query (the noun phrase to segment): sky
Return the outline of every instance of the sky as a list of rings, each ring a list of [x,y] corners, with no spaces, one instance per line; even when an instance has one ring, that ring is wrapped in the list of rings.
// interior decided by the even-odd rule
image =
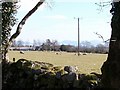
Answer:
[[[105,7],[100,11],[100,7],[94,3],[98,3],[103,0],[86,0],[87,1],[79,0],[49,0],[46,2],[41,6],[39,8],[33,15],[29,17],[22,29],[22,30],[20,34],[16,39],[30,42],[33,42],[33,40],[37,40],[44,41],[47,39],[54,40],[58,40],[56,41],[61,42],[66,40],[73,41],[77,41],[78,26],[77,22],[78,23],[77,19],[79,16],[80,20],[79,22],[80,32],[80,41],[85,41],[102,40],[93,32],[97,32],[103,36],[105,40],[109,39],[111,35],[111,26],[110,28],[111,15],[109,11],[111,8],[111,6],[110,5]],[[38,1],[39,0],[20,0],[19,5],[21,6],[18,10],[17,16],[16,16],[18,19],[18,23],[13,27],[12,34],[14,33],[17,27],[17,25],[21,20],[28,12],[30,10],[35,6]],[[104,1],[108,1],[106,0],[104,0]]]

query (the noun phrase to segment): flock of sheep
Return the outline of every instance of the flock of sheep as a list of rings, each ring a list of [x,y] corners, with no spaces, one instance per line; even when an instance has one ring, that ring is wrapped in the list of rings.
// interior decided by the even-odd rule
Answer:
[[[61,55],[61,52],[57,52],[54,54],[58,55]],[[87,53],[78,53],[81,55],[87,55]],[[24,54],[24,51],[20,51],[20,54]],[[78,55],[76,53],[73,55]]]

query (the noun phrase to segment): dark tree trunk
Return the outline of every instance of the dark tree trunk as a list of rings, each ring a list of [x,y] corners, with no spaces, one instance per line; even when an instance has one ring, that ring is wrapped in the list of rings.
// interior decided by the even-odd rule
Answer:
[[[113,16],[111,20],[111,24],[112,32],[110,42],[109,52],[108,57],[106,63],[105,61],[101,69],[102,73],[102,82],[104,87],[109,88],[120,88],[120,1],[118,2],[113,2],[112,4],[112,8],[110,12],[111,12]]]

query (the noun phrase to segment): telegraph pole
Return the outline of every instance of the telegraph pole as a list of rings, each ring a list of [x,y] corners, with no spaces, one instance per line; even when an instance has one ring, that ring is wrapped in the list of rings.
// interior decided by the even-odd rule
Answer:
[[[79,18],[80,20],[79,16],[78,18],[73,17],[75,18],[73,19],[77,19],[78,23],[78,56],[80,55],[79,51],[80,53],[80,33],[79,28],[80,30],[79,25]]]
[[[80,53],[80,44],[79,46],[80,42],[80,40],[79,36],[80,38],[79,31],[79,17],[78,20],[78,57],[80,55],[79,51]]]

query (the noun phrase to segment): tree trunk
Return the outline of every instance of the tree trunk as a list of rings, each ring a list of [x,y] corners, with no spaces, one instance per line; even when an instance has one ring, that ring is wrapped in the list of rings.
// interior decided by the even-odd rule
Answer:
[[[111,14],[112,12],[113,16],[111,20],[111,25],[112,31],[109,48],[109,52],[108,57],[106,63],[105,61],[101,69],[102,73],[102,82],[104,87],[109,88],[120,88],[120,1],[118,2],[113,2],[112,5]]]
[[[32,7],[34,8],[28,12],[18,25],[16,32],[12,35],[7,44],[6,44],[4,49],[2,53],[3,61],[4,62],[8,61],[8,54],[7,56],[9,48],[9,47],[12,43],[14,40],[15,38],[16,40],[16,38],[21,32],[21,30],[27,19],[37,10],[40,5],[42,5],[45,0],[41,0],[34,6],[36,7]]]

